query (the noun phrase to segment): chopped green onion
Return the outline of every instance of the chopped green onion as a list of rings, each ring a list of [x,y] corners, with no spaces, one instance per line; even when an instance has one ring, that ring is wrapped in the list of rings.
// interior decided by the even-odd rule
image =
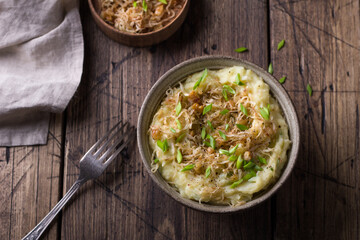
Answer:
[[[214,150],[216,147],[215,140],[211,135],[210,137],[210,145]]]
[[[175,119],[175,121],[177,124],[178,129],[181,130],[182,128],[182,126],[179,120],[177,119]]]
[[[159,2],[164,3],[162,4],[167,4],[166,0],[159,0]]]
[[[241,80],[241,77],[239,73],[236,75],[236,78],[235,83],[240,86],[245,85]]]
[[[241,156],[242,155],[239,155],[236,163],[236,168],[239,169],[240,169],[244,161]]]
[[[238,124],[235,125],[241,130],[244,131],[249,129],[246,125]]]
[[[260,109],[260,113],[265,120],[269,120],[270,114],[270,106],[269,103],[267,107],[264,107]]]
[[[190,170],[194,168],[196,166],[193,164],[191,164],[186,166],[180,171],[182,172]]]
[[[223,115],[227,114],[229,111],[228,109],[225,109],[221,111],[220,114]]]
[[[256,172],[253,170],[250,171],[250,172],[245,175],[242,179],[245,181],[249,180],[251,178],[256,176]]]
[[[244,170],[248,170],[254,167],[255,165],[256,164],[251,161],[250,161],[244,165]]]
[[[212,104],[209,104],[211,105],[206,105],[208,106],[204,107],[203,111],[203,115],[204,115],[208,112],[211,111],[212,107]]]
[[[270,167],[270,170],[273,171],[274,171],[273,167]]]
[[[268,72],[271,74],[273,74],[273,67],[272,63],[270,63],[268,68]]]
[[[248,113],[246,108],[240,103],[240,108],[243,113],[247,116],[248,116]]]
[[[234,188],[241,184],[241,183],[245,180],[241,179],[235,182],[231,185],[231,188]]]
[[[307,89],[309,96],[312,96],[312,92],[313,92],[312,88],[310,84],[307,84]]]
[[[226,124],[225,129],[225,131],[227,131],[229,127],[229,124]]]
[[[196,82],[193,88],[194,91],[207,76],[208,74],[208,69],[206,68],[203,73],[199,80]]]
[[[204,143],[207,147],[211,147],[210,143],[206,141],[204,141]]]
[[[229,156],[230,154],[228,150],[220,149],[219,148],[219,153],[222,154]]]
[[[228,160],[231,161],[235,161],[237,158],[237,156],[235,155],[231,155]]]
[[[239,145],[238,143],[236,146],[235,146],[231,149],[229,151],[230,154],[234,154],[236,151]]]
[[[257,171],[262,171],[264,169],[260,167],[261,166],[255,165],[254,169]]]
[[[219,135],[225,140],[227,140],[227,138],[225,134],[221,131],[219,129]]]
[[[285,76],[279,79],[279,83],[283,84],[285,81],[287,77]]]
[[[279,51],[284,45],[285,44],[285,40],[281,40],[278,44],[277,50]]]
[[[260,156],[258,156],[258,161],[259,159],[260,163],[264,164],[268,164],[267,163],[266,159]]]
[[[156,157],[153,161],[155,162],[153,163],[158,163],[159,161],[158,157],[157,159]]]
[[[210,166],[206,169],[205,176],[207,179],[210,175],[211,173],[211,166]]]
[[[180,164],[182,161],[183,157],[179,148],[177,151],[177,162]]]
[[[174,133],[176,133],[176,130],[174,128],[170,127],[170,131]]]
[[[137,2],[135,2],[137,1],[133,2],[133,7],[135,7],[136,9],[137,5]]]
[[[207,125],[212,129],[210,130],[214,130],[214,128],[212,124],[208,119],[207,121]]]
[[[142,3],[142,7],[145,12],[147,12],[148,8],[148,6],[145,0],[143,0]]]
[[[161,149],[162,149],[163,152],[166,152],[168,150],[168,146],[167,139],[163,140],[165,141],[157,140],[157,146]]]
[[[205,127],[203,127],[201,133],[201,138],[204,139],[205,139],[206,135],[206,131]]]
[[[176,107],[176,115],[179,115],[180,111],[181,113],[182,108],[181,101],[179,101]]]
[[[178,137],[175,142],[176,143],[177,143],[183,140],[183,138],[186,136],[186,132],[185,132],[180,135]]]
[[[245,47],[241,47],[234,50],[236,51],[234,52],[241,53],[249,50]]]
[[[226,101],[228,101],[227,91],[224,89],[222,91],[223,96]]]
[[[229,92],[229,93],[234,94],[236,93],[234,89],[231,87],[227,85],[223,85],[223,88]]]

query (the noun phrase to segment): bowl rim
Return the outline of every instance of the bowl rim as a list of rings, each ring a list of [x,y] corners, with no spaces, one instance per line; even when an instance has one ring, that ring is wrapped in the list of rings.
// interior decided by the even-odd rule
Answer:
[[[92,15],[108,29],[117,33],[131,37],[141,37],[148,36],[159,33],[166,30],[169,26],[173,24],[184,12],[187,6],[190,2],[190,0],[184,0],[184,4],[177,16],[164,26],[158,30],[145,33],[131,33],[123,31],[121,31],[112,26],[106,22],[101,18],[99,13],[96,11],[92,1],[96,1],[94,0],[88,0],[89,7],[91,12],[93,13]]]
[[[290,97],[283,87],[275,78],[275,77],[262,68],[255,64],[244,60],[228,56],[216,55],[191,58],[178,64],[173,67],[163,74],[152,87],[145,98],[140,111],[137,126],[137,141],[140,154],[143,163],[152,180],[167,194],[181,204],[188,207],[205,212],[218,213],[232,213],[251,208],[264,202],[272,196],[284,183],[289,177],[294,167],[299,154],[300,142],[300,130],[298,117],[293,103]],[[204,61],[212,61],[210,60],[221,61],[236,62],[238,65],[233,66],[242,66],[252,70],[258,75],[263,78],[264,82],[268,84],[271,92],[276,99],[281,98],[285,99],[286,103],[278,102],[284,113],[289,129],[290,138],[292,141],[291,147],[288,151],[288,160],[279,178],[266,189],[264,191],[260,191],[260,196],[256,197],[245,204],[235,207],[227,205],[215,205],[203,203],[199,203],[196,201],[184,198],[173,188],[165,187],[161,181],[151,172],[151,167],[146,158],[145,150],[141,140],[148,137],[148,135],[142,136],[141,132],[142,128],[146,128],[145,123],[142,121],[145,115],[147,106],[151,105],[151,100],[161,86],[161,83],[175,72],[189,65],[195,64]],[[176,83],[185,80],[183,79],[177,79]],[[208,69],[215,68],[215,66],[209,66]],[[292,119],[290,124],[288,117]],[[275,94],[274,89],[276,89],[277,94]],[[155,107],[158,108],[159,104]],[[266,80],[263,76],[266,76]],[[162,93],[162,96],[166,93]],[[190,72],[187,76],[191,74]]]

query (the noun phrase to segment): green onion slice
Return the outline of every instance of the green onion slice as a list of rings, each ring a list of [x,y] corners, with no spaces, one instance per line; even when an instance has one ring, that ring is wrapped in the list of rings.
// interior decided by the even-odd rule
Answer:
[[[235,182],[231,185],[231,188],[234,188],[241,184],[241,183],[245,180],[241,179]]]
[[[248,113],[246,108],[240,103],[240,107],[241,111],[245,114],[244,115],[248,116]]]
[[[307,89],[309,96],[312,96],[313,91],[311,85],[309,84],[307,84]]]
[[[235,161],[238,157],[235,155],[231,155],[228,160],[231,161]]]
[[[247,51],[249,50],[245,47],[241,47],[234,50],[234,51],[238,53],[241,53]]]
[[[186,166],[180,171],[182,172],[190,170],[194,168],[196,166],[193,164],[191,164]]]
[[[163,140],[165,141],[157,140],[157,146],[161,149],[162,149],[163,152],[166,152],[168,150],[168,146],[167,139]]]
[[[211,135],[210,137],[210,145],[214,150],[216,147],[215,140]]]
[[[176,111],[176,115],[179,115],[180,111],[181,113],[182,107],[181,102],[179,101],[175,109]]]
[[[177,151],[177,162],[180,164],[182,161],[183,157],[179,148]]]
[[[241,77],[239,73],[236,75],[235,83],[240,86],[244,85],[246,84],[241,81]]]
[[[176,143],[177,143],[183,140],[183,138],[186,136],[186,132],[185,132],[180,135],[178,137],[175,142]]]
[[[273,74],[273,67],[272,63],[270,63],[268,68],[268,72],[271,74]]]
[[[225,109],[221,111],[220,114],[223,115],[227,114],[229,111],[228,109]]]
[[[165,0],[160,0],[158,1],[164,4],[167,4],[167,1]]]
[[[225,134],[221,131],[219,129],[219,135],[225,140],[227,140],[227,138]]]
[[[236,146],[235,146],[231,149],[229,151],[230,154],[234,154],[236,151],[239,145],[238,143]]]
[[[176,130],[174,128],[170,127],[170,131],[174,133],[176,133]]]
[[[244,161],[241,156],[242,155],[239,155],[236,163],[236,168],[239,169],[240,169]]]
[[[210,111],[211,111],[212,107],[212,104],[209,104],[211,105],[206,105],[208,106],[204,107],[203,111],[203,115],[204,115]]]
[[[236,93],[234,89],[231,87],[227,85],[223,85],[223,88],[227,91],[232,94],[235,94]]]
[[[211,166],[210,166],[206,169],[205,176],[207,179],[210,175],[211,173]]]
[[[281,40],[278,44],[277,50],[279,51],[282,47],[283,49],[284,43],[285,45],[285,40]]]
[[[200,78],[195,84],[193,88],[194,91],[207,76],[208,74],[208,69],[206,68],[203,72],[202,76]]]
[[[258,161],[259,159],[260,163],[264,164],[268,164],[267,163],[266,159],[260,156],[258,156]]]
[[[153,161],[155,162],[153,163],[158,163],[159,161],[158,157],[157,159],[156,157]]]
[[[260,167],[261,166],[255,165],[254,169],[257,171],[262,171],[264,169]]]
[[[249,180],[251,178],[256,176],[256,172],[253,170],[250,171],[250,172],[245,175],[242,179],[245,181]]]
[[[261,108],[260,111],[261,116],[266,120],[269,120],[270,114],[270,107],[269,103],[267,107],[265,107]]]
[[[147,12],[148,8],[148,6],[145,0],[143,0],[142,3],[142,7],[145,12]]]
[[[226,101],[228,101],[227,91],[224,89],[222,91],[223,96]]]
[[[244,165],[244,170],[248,170],[254,167],[255,165],[256,164],[251,161],[250,161]]]
[[[207,125],[212,129],[210,130],[214,130],[214,128],[212,124],[208,119],[207,121]]]
[[[137,1],[133,2],[133,7],[135,7],[136,9],[137,5],[137,2],[135,2]]]
[[[229,127],[229,124],[226,124],[225,127],[225,131],[227,131]]]
[[[182,128],[182,126],[179,120],[177,119],[175,119],[175,120],[177,124],[178,129],[181,130]]]
[[[201,133],[201,138],[204,139],[205,139],[206,135],[206,131],[205,127],[203,127]]]
[[[279,83],[283,84],[285,81],[287,77],[285,76],[279,79]]]
[[[227,150],[221,149],[219,149],[219,153],[222,154],[229,156],[230,154],[231,153]]]
[[[249,129],[250,128],[245,125],[240,124],[236,124],[236,125],[240,130],[244,131]]]

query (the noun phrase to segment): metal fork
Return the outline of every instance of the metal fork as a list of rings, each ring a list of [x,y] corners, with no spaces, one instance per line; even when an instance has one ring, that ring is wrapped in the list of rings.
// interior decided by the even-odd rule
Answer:
[[[88,180],[98,178],[115,158],[135,136],[135,127],[130,127],[128,123],[122,124],[121,120],[103,137],[94,144],[82,158],[80,161],[80,176],[64,196],[42,220],[38,225],[23,238],[23,240],[30,240],[39,239],[41,235],[60,211],[80,187],[83,184]],[[124,134],[118,134],[124,131]]]

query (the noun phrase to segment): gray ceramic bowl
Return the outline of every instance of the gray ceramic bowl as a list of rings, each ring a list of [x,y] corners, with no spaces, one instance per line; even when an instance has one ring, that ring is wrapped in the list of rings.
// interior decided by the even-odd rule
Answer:
[[[202,57],[191,59],[177,65],[165,73],[156,83],[151,89],[145,99],[141,109],[138,121],[137,137],[138,145],[143,162],[148,172],[157,185],[165,192],[179,202],[191,208],[203,211],[217,213],[228,213],[250,208],[266,200],[277,191],[279,187],[283,185],[285,181],[289,176],[295,164],[299,149],[300,139],[300,135],[298,119],[292,102],[288,95],[284,89],[273,76],[255,64],[242,60],[229,57],[219,56],[210,56],[208,57]],[[292,143],[291,148],[288,153],[288,162],[284,169],[282,174],[278,180],[270,187],[263,191],[254,195],[253,199],[244,205],[236,207],[220,205],[212,205],[204,203],[200,204],[196,201],[183,198],[180,194],[163,179],[159,172],[151,173],[151,151],[148,136],[148,130],[151,123],[152,119],[165,95],[166,90],[171,86],[175,86],[179,82],[184,80],[191,74],[202,71],[206,68],[211,69],[219,69],[232,66],[241,66],[252,70],[260,76],[270,87],[272,95],[277,99],[282,108],[287,122],[289,126],[290,136]]]

